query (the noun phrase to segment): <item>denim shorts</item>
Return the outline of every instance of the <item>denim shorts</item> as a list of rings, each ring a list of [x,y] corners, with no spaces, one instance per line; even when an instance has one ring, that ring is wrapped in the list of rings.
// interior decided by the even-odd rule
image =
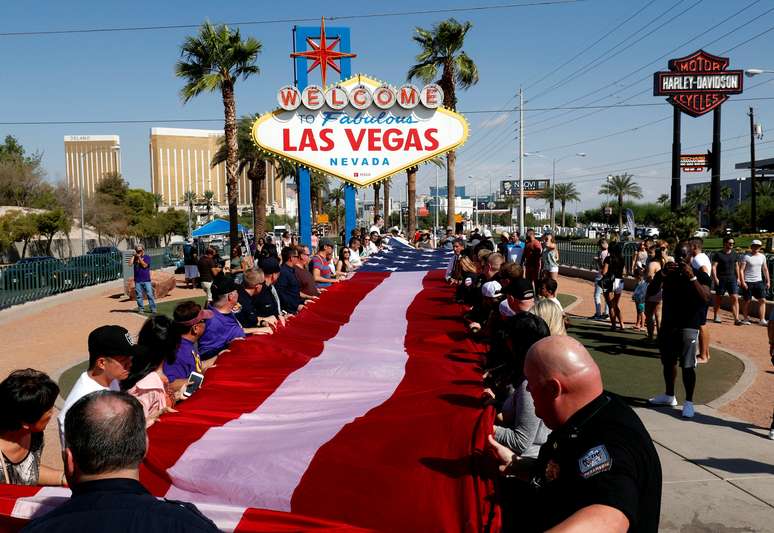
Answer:
[[[763,281],[758,282],[746,282],[747,288],[743,290],[743,295],[745,300],[749,300],[754,297],[757,300],[763,300],[764,296],[764,289],[765,289]]]
[[[718,296],[722,296],[727,293],[730,295],[737,295],[739,292],[738,281],[734,278],[726,278],[728,279],[719,278],[717,285],[715,287],[715,294]]]

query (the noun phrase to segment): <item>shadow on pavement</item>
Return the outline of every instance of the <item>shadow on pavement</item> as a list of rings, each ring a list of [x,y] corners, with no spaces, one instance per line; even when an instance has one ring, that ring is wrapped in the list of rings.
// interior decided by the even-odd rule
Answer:
[[[699,465],[707,467],[714,468],[735,474],[774,474],[774,465],[743,458],[709,458],[705,459],[691,459],[691,461]]]
[[[691,420],[685,420],[686,423],[713,425],[719,427],[726,427],[752,435],[761,438],[767,438],[753,429],[767,429],[748,422],[741,421],[727,420],[713,416],[704,414],[698,411]],[[680,408],[658,407],[650,407],[653,409],[677,419],[683,420]],[[646,400],[644,407],[648,406]]]

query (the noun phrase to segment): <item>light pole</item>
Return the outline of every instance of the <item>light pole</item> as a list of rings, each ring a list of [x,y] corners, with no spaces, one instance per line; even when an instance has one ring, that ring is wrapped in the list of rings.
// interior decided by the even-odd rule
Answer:
[[[553,158],[552,183],[551,187],[552,189],[551,212],[551,222],[552,230],[556,233],[555,209],[556,193],[555,195],[556,179],[556,166],[557,162],[570,157],[585,157],[588,155],[584,152],[578,152],[570,156],[566,156],[561,158]]]
[[[80,204],[80,216],[81,238],[81,255],[85,255],[85,231],[84,227],[85,223],[84,216],[84,191],[83,191],[85,182],[84,177],[84,161],[86,156],[90,154],[99,152],[104,150],[101,148],[96,148],[80,154],[79,190]],[[109,151],[116,154],[120,149],[120,145],[114,145],[110,147]],[[119,168],[117,164],[115,168]]]
[[[439,225],[439,212],[440,208],[439,201],[439,193],[438,189],[439,185],[439,169],[436,165],[435,180],[435,202],[436,206],[435,213],[435,219],[434,238],[437,238],[438,231]],[[448,209],[448,203],[447,205],[447,211]],[[447,217],[448,219],[448,212]]]

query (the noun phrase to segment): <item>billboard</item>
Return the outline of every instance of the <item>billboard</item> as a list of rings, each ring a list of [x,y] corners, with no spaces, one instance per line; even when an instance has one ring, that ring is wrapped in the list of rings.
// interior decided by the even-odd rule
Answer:
[[[524,196],[527,198],[534,198],[539,196],[541,192],[549,188],[550,188],[550,180],[546,179],[524,179]],[[519,196],[519,179],[500,180],[500,195],[508,197],[511,196]]]

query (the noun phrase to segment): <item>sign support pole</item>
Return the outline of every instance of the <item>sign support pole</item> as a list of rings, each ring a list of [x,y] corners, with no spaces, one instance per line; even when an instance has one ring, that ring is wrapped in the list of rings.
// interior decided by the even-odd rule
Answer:
[[[523,169],[524,149],[523,141],[524,133],[523,93],[521,86],[520,86],[519,93],[519,152],[518,156],[519,174],[519,229],[522,235],[526,236],[524,216],[525,216],[524,197]]]
[[[751,228],[753,232],[757,232],[757,197],[755,176],[756,172],[755,142],[754,112],[753,107],[749,107],[750,129],[750,147],[751,191]]]
[[[672,156],[672,170],[671,193],[671,210],[674,212],[680,208],[681,202],[681,170],[680,166],[681,154],[681,112],[677,107],[673,107],[673,133]]]
[[[311,247],[311,197],[310,174],[308,169],[300,167],[298,174],[299,229],[301,243]],[[307,38],[319,39],[322,32],[322,27],[303,27],[293,26],[293,52],[307,50]],[[346,233],[345,242],[356,224],[354,187],[345,184],[345,229]],[[303,57],[295,57],[293,63],[296,86],[301,92],[309,85],[308,73],[306,65],[307,59]],[[328,37],[339,38],[339,52],[350,53],[350,32],[348,27],[327,27],[326,32]],[[351,77],[351,58],[345,57],[340,59],[341,79],[345,79]]]
[[[710,230],[717,232],[719,224],[720,194],[721,156],[721,107],[719,106],[713,110],[713,131],[712,154],[712,164],[710,190],[710,207],[709,214]]]

